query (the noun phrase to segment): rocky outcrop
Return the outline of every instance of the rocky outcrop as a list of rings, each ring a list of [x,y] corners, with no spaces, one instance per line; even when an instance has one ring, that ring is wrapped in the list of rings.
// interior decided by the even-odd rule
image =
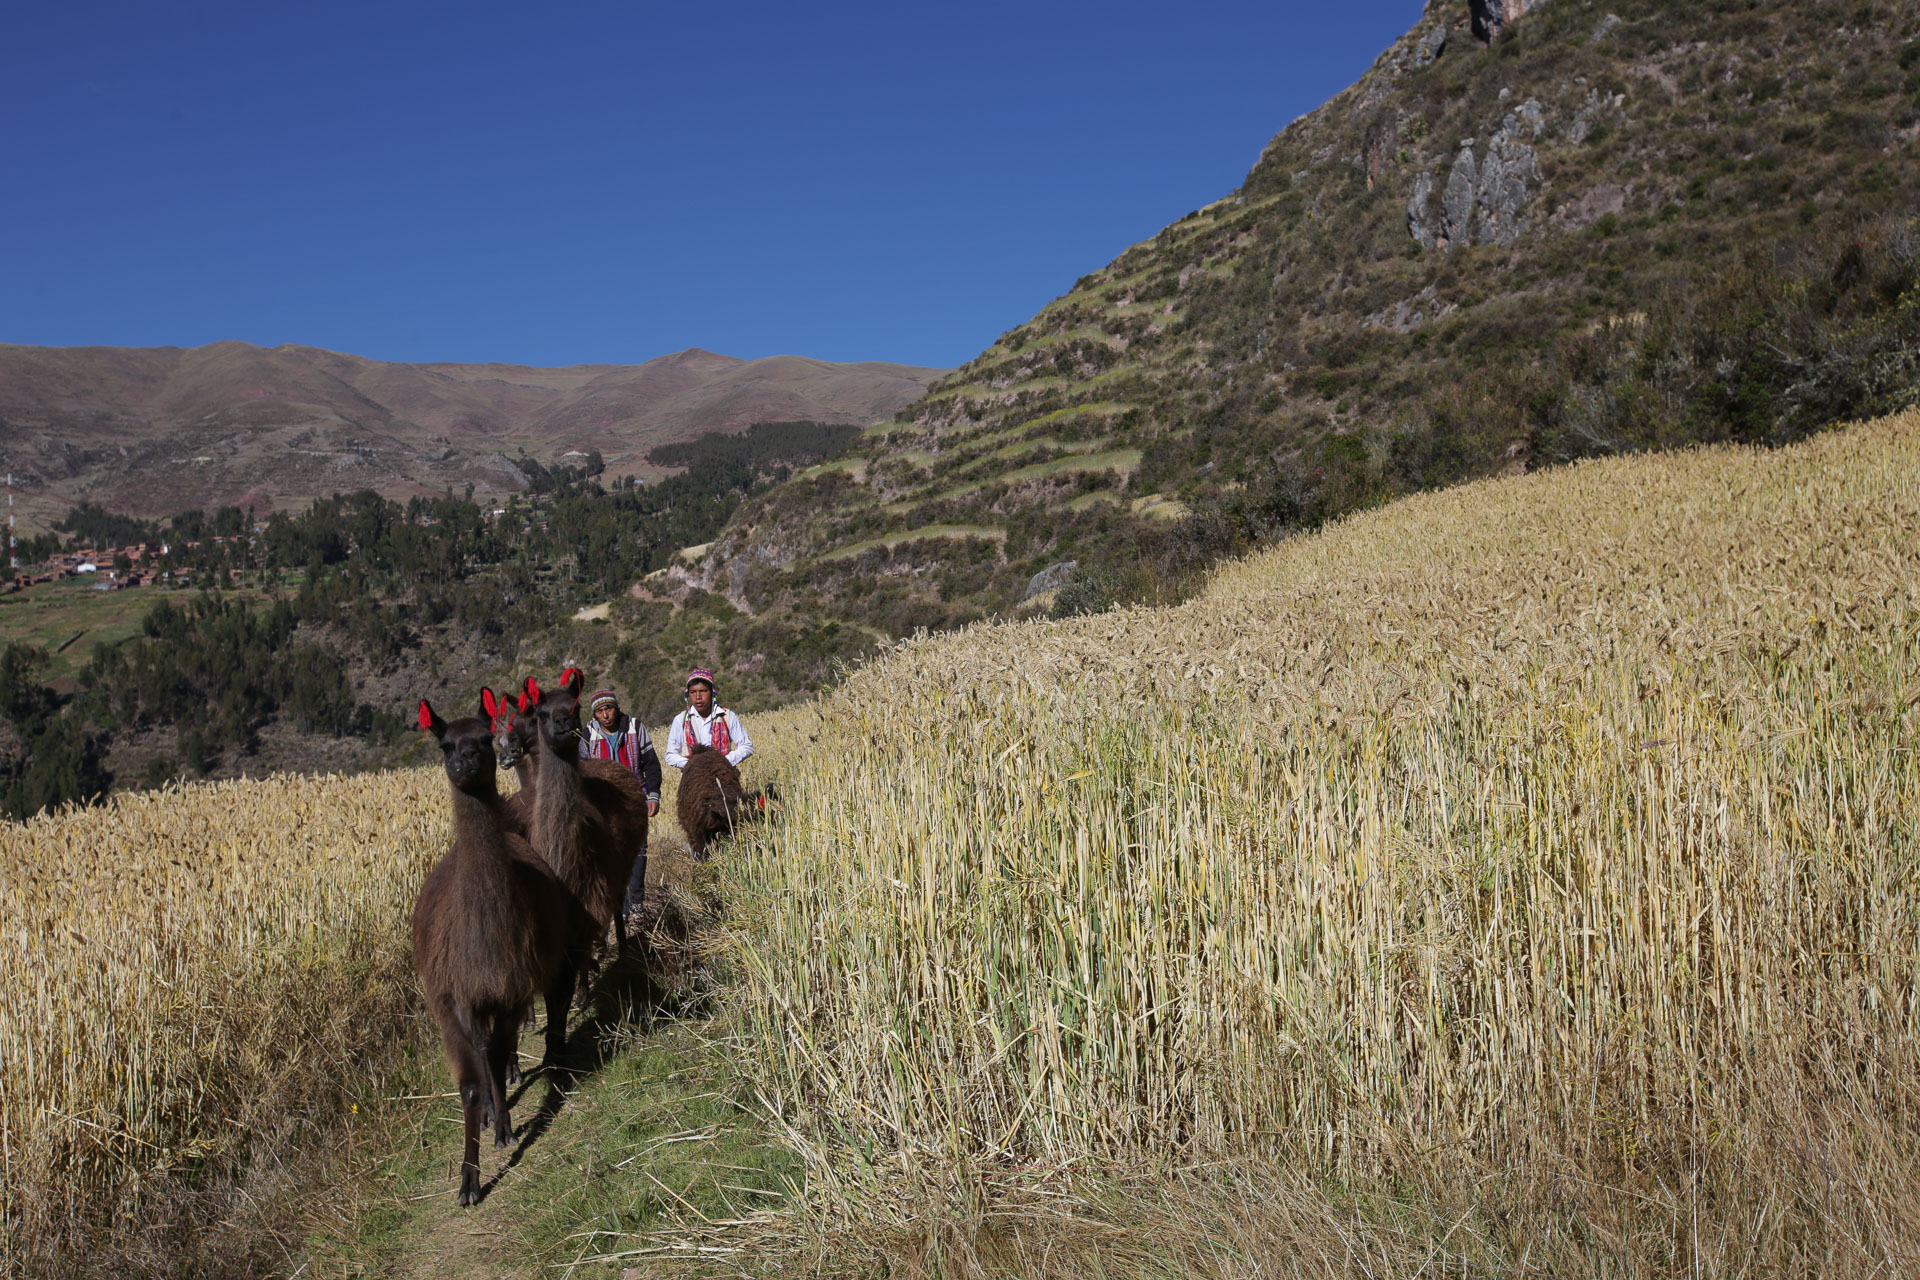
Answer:
[[[1504,28],[1517,20],[1528,10],[1537,8],[1546,0],[1470,0],[1470,25],[1475,38],[1489,42],[1498,36]]]
[[[1078,566],[1077,560],[1066,560],[1050,564],[1035,574],[1030,579],[1022,600],[1028,600],[1044,593],[1062,586],[1068,581]]]
[[[1490,139],[1487,152],[1481,164],[1476,199],[1477,224],[1474,233],[1477,244],[1508,244],[1518,237],[1527,225],[1520,213],[1528,201],[1530,185],[1538,182],[1537,152],[1520,138],[1536,139],[1544,128],[1544,114],[1539,102],[1530,99],[1519,108],[1508,113]]]
[[[1461,140],[1445,184],[1437,226],[1432,222],[1431,207],[1435,181],[1433,172],[1424,169],[1415,174],[1406,212],[1409,235],[1425,248],[1512,243],[1528,226],[1523,213],[1539,180],[1538,156],[1533,144],[1546,127],[1545,111],[1537,100],[1530,99],[1507,113],[1489,137],[1484,150],[1477,153],[1475,137]]]
[[[1584,142],[1596,125],[1618,117],[1622,114],[1625,102],[1625,93],[1602,95],[1597,90],[1589,88],[1584,101],[1565,130],[1566,136],[1570,141],[1577,143]]]
[[[1408,333],[1421,326],[1450,314],[1458,309],[1457,304],[1441,302],[1435,285],[1428,285],[1413,296],[1401,300],[1393,306],[1368,315],[1362,323],[1368,328],[1387,329],[1401,333]]]
[[[1409,235],[1425,249],[1435,248],[1436,236],[1429,219],[1429,211],[1435,176],[1429,171],[1423,170],[1415,175],[1413,190],[1409,197],[1406,208],[1407,223]]]
[[[1473,151],[1474,139],[1469,138],[1462,141],[1449,176],[1443,199],[1440,230],[1436,242],[1439,247],[1470,244],[1470,224],[1478,187],[1478,168]]]
[[[1416,68],[1430,65],[1440,56],[1444,49],[1449,35],[1449,27],[1443,22],[1431,30],[1417,42],[1413,58],[1413,64]]]

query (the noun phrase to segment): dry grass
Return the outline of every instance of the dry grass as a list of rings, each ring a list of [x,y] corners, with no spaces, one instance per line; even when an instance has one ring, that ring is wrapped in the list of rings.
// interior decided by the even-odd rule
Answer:
[[[1047,1270],[1074,1222],[1244,1243],[1207,1262],[1172,1242],[1126,1272],[1413,1274],[1422,1269],[1567,1273],[1905,1272],[1920,1264],[1915,974],[1920,958],[1920,415],[1910,413],[1773,453],[1714,451],[1607,461],[1425,496],[1350,520],[1223,572],[1203,599],[1184,607],[983,629],[900,647],[858,673],[821,709],[792,714],[764,763],[792,781],[784,822],[738,847],[734,946],[743,966],[744,1067],[814,1156],[815,1185],[875,1194],[877,1171],[918,1171],[906,1210],[843,1206],[898,1243],[960,1219],[988,1225],[939,1250],[936,1271]],[[1165,1211],[1082,1192],[1012,1255],[998,1197],[1101,1170],[1121,1181],[1148,1172]],[[923,1255],[901,1245],[886,1264],[906,1274]],[[1309,1246],[1285,1223],[1325,1222]]]

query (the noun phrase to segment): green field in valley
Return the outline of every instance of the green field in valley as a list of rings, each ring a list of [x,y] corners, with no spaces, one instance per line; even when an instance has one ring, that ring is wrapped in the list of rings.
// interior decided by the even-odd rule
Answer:
[[[97,590],[95,583],[83,578],[36,586],[21,592],[0,597],[0,643],[27,643],[44,648],[52,657],[52,665],[46,673],[48,679],[74,676],[84,666],[97,643],[116,643],[136,634],[155,600],[175,594],[163,588],[144,587],[118,591]]]
[[[88,662],[97,644],[117,644],[139,633],[155,602],[165,599],[180,605],[200,594],[198,588],[142,587],[108,592],[89,576],[34,586],[20,593],[0,595],[0,644],[25,643],[44,648],[52,658],[44,676],[48,681],[75,676]],[[230,586],[223,595],[255,601],[267,598],[267,590],[251,582],[244,586]],[[305,574],[294,572],[281,576],[280,588],[297,590]]]

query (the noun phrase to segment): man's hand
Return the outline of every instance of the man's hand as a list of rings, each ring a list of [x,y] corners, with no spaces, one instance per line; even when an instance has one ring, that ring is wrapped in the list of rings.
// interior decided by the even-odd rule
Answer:
[[[660,809],[660,802],[656,799],[650,798],[647,803],[647,811],[649,818],[656,817]]]

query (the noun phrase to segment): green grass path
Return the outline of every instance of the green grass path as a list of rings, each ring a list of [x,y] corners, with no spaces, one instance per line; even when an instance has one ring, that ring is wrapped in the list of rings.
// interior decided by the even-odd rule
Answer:
[[[604,975],[595,1007],[569,1038],[568,1065],[578,1073],[572,1083],[532,1075],[512,1099],[518,1142],[508,1151],[481,1150],[487,1196],[464,1211],[455,1202],[461,1128],[457,1097],[401,1095],[376,1122],[390,1129],[390,1156],[358,1192],[338,1229],[313,1240],[305,1275],[325,1277],[613,1277],[667,1263],[677,1275],[698,1271],[701,1259],[726,1256],[714,1236],[788,1202],[800,1165],[737,1100],[724,1058],[706,1039],[714,1024],[666,1015],[623,1018],[621,1006],[646,982],[630,961]],[[438,1060],[419,1063],[419,1094],[447,1092],[452,1082]],[[523,1049],[538,1051],[538,1035],[523,1038]]]
[[[303,1280],[313,1277],[573,1277],[588,1280],[632,1274],[701,1275],[721,1262],[735,1275],[753,1255],[733,1255],[756,1232],[754,1219],[788,1206],[801,1177],[801,1161],[749,1110],[737,1070],[711,1038],[724,1032],[701,994],[709,981],[677,946],[667,945],[646,961],[631,952],[601,972],[586,1010],[575,1010],[565,1057],[571,1080],[533,1074],[509,1097],[518,1140],[507,1152],[482,1143],[483,1201],[465,1210],[456,1203],[462,1112],[433,1027],[424,1017],[406,1052],[406,1065],[346,1120],[356,1128],[348,1145],[380,1154],[343,1171],[296,1267]],[[698,873],[676,836],[656,842],[650,881],[683,893]],[[531,1071],[543,1047],[537,1029],[521,1033],[522,1065]]]

